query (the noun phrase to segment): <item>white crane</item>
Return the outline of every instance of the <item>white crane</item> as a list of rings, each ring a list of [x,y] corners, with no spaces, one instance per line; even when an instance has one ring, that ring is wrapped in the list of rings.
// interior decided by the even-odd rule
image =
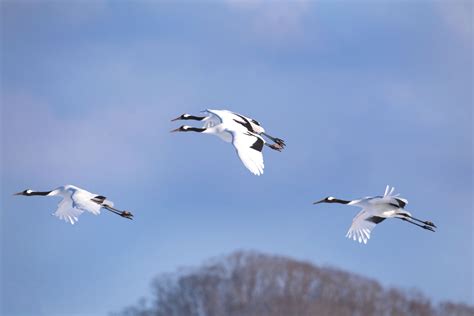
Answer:
[[[281,152],[285,145],[283,140],[271,136],[265,133],[265,131],[256,120],[244,116],[227,110],[208,110],[203,111],[208,115],[204,116],[195,116],[188,114],[184,114],[171,121],[182,120],[195,120],[204,122],[204,126],[201,128],[192,127],[184,125],[170,132],[196,132],[215,135],[227,142],[231,142],[234,146],[241,161],[253,174],[258,175],[263,174],[264,165],[262,152],[264,145]],[[265,136],[275,142],[274,144],[268,144],[261,135]]]
[[[351,238],[365,244],[369,240],[372,229],[379,223],[388,218],[397,218],[420,227],[434,232],[436,227],[431,221],[423,221],[413,217],[404,207],[408,204],[408,200],[398,197],[399,194],[394,195],[394,187],[391,188],[387,185],[385,192],[383,196],[368,197],[355,200],[342,200],[330,196],[312,204],[327,203],[336,203],[360,207],[363,209],[354,218],[352,224],[345,237]]]
[[[285,142],[282,139],[274,137],[266,133],[265,130],[258,121],[252,118],[227,110],[205,110],[201,112],[209,114],[206,116],[196,116],[188,114],[183,114],[171,121],[184,120],[194,120],[206,122],[205,123],[204,127],[211,127],[222,122],[219,119],[215,117],[216,115],[221,116],[229,116],[227,117],[235,116],[235,120],[240,124],[243,124],[247,129],[249,131],[266,137],[273,141],[276,144],[266,145],[275,150],[280,151],[286,146]]]
[[[57,210],[52,214],[63,220],[72,224],[78,221],[78,217],[85,211],[89,212],[95,215],[100,215],[100,209],[103,208],[113,213],[128,219],[132,219],[133,215],[130,211],[121,211],[113,207],[113,203],[105,198],[107,197],[89,192],[73,185],[65,185],[50,191],[34,191],[30,189],[25,190],[13,195],[32,196],[58,196],[63,198],[59,203]]]

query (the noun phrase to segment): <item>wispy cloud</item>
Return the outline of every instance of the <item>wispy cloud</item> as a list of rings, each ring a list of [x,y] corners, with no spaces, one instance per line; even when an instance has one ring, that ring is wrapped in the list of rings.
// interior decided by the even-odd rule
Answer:
[[[62,25],[81,25],[88,23],[97,18],[107,10],[107,0],[96,0],[94,1],[70,1],[65,5],[59,1],[6,1],[2,2],[2,18],[5,19],[9,26],[14,25],[20,28],[25,23],[25,19],[36,19],[38,18],[48,20],[48,22],[54,21],[62,23]]]
[[[437,2],[437,7],[440,15],[445,24],[456,34],[464,41],[471,45],[472,45],[473,35],[474,37],[473,28],[473,19],[474,7],[472,1],[464,1],[443,1]]]
[[[292,37],[301,33],[303,29],[304,17],[308,12],[311,5],[310,1],[306,0],[290,1],[253,0],[227,0],[229,7],[246,15],[250,18],[250,23],[254,31],[261,36],[269,37],[275,40],[287,39]]]
[[[51,105],[37,97],[25,94],[3,96],[2,101],[6,105],[3,110],[2,135],[3,163],[10,168],[5,172],[6,176],[14,174],[27,174],[32,178],[48,179],[54,182],[64,177],[66,181],[85,180],[99,180],[110,175],[117,179],[126,179],[131,176],[135,178],[146,177],[146,170],[155,170],[153,162],[159,160],[159,156],[152,156],[149,144],[159,147],[162,139],[160,131],[154,127],[154,117],[161,116],[159,108],[137,110],[132,108],[125,109],[103,108],[66,118],[53,111]],[[145,153],[144,147],[148,148]]]

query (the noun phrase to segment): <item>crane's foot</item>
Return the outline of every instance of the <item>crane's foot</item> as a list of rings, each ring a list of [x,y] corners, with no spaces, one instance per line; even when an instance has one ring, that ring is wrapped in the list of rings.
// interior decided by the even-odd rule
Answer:
[[[284,147],[280,145],[275,143],[276,144],[273,144],[269,145],[270,148],[277,151],[281,152],[283,148]]]
[[[425,223],[425,224],[432,227],[437,228],[437,227],[434,223],[430,221],[423,222]]]
[[[128,219],[133,220],[133,214],[131,212],[127,211],[122,211],[119,215],[123,217]]]
[[[284,141],[284,140],[277,138],[275,138],[274,141],[275,143],[282,147],[283,150],[283,146],[284,148],[286,145]]]
[[[422,226],[423,228],[429,230],[433,232],[435,232],[434,228],[431,226],[426,225]]]

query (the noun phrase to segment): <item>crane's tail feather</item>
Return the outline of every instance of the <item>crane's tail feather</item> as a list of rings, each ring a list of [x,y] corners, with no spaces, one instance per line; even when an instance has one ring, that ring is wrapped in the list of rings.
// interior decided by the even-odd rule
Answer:
[[[389,196],[392,197],[396,197],[400,195],[399,193],[395,194],[394,195],[395,189],[395,187],[390,187],[390,185],[387,185],[383,196],[385,197]]]

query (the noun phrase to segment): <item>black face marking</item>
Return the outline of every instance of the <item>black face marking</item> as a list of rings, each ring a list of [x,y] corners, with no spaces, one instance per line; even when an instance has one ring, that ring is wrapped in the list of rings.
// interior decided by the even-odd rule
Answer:
[[[258,137],[256,137],[257,139],[254,144],[253,143],[251,147],[249,148],[251,148],[260,152],[261,152],[264,146],[264,141]]]
[[[34,192],[28,192],[28,190],[25,190],[23,193],[23,195],[30,196],[46,196],[53,191]]]
[[[373,216],[368,218],[365,220],[376,224],[377,224],[385,220],[385,218],[376,216]]]

